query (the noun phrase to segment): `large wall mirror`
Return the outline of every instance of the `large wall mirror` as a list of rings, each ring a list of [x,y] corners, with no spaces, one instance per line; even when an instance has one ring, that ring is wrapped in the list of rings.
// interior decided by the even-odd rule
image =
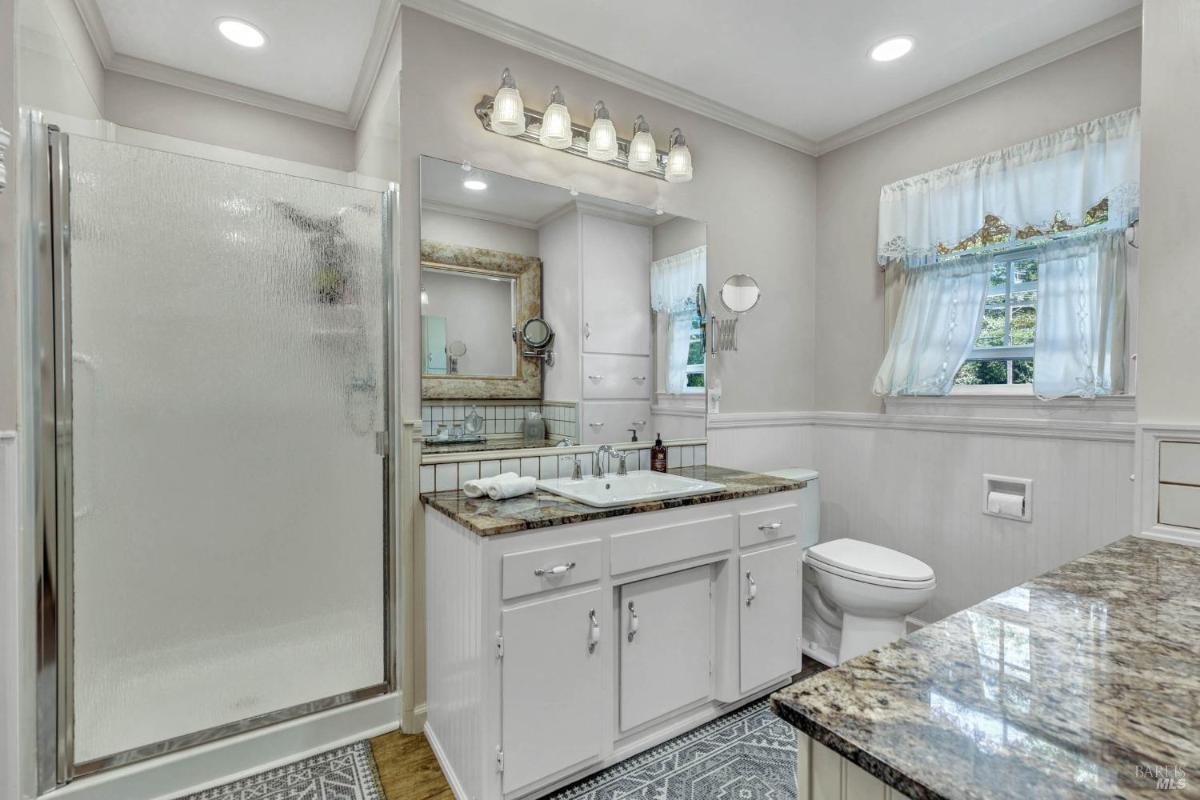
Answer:
[[[446,452],[643,441],[699,438],[705,436],[706,332],[701,302],[707,283],[706,225],[693,220],[426,156],[421,159],[421,222],[422,416],[426,452]]]

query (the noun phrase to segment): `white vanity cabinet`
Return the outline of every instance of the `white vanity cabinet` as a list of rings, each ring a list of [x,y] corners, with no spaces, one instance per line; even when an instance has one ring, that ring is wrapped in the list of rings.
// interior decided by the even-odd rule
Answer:
[[[582,292],[583,352],[649,356],[650,330],[649,269],[652,258],[652,231],[646,226],[585,212],[581,214],[580,224]]]
[[[455,793],[461,800],[515,800],[545,793],[695,727],[784,684],[800,668],[801,548],[796,529],[812,491],[801,489],[488,536],[479,534],[431,507],[425,509],[426,603],[428,697],[426,734]],[[757,585],[751,600],[747,572]]]

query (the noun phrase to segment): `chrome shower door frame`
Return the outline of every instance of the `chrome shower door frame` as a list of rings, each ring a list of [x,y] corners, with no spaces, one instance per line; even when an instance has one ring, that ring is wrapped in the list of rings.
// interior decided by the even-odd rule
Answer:
[[[383,682],[79,763],[74,758],[73,565],[74,544],[71,301],[71,257],[69,136],[35,112],[26,114],[30,182],[31,257],[24,268],[30,271],[32,362],[36,368],[25,397],[34,402],[38,425],[30,440],[35,547],[37,552],[36,597],[36,777],[39,794],[50,791],[78,778],[142,761],[393,692],[398,682],[395,626],[397,601],[392,560],[397,554],[395,456],[394,320],[392,233],[398,206],[398,188],[393,184],[382,194],[383,398],[384,430],[377,434],[377,450],[382,460]]]

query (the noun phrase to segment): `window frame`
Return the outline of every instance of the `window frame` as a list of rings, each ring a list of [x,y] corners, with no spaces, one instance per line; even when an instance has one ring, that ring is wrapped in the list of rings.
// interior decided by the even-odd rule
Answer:
[[[689,336],[689,354],[692,344],[698,340],[701,344],[701,361],[697,364],[685,363],[685,376],[696,374],[701,374],[705,378],[703,386],[685,386],[682,394],[695,394],[704,393],[707,388],[707,353],[704,321],[697,311],[693,310],[691,332]]]
[[[963,360],[963,365],[971,361],[1006,361],[1006,382],[1002,384],[953,384],[951,394],[1004,394],[1033,395],[1032,383],[1013,383],[1013,360],[1034,360],[1034,344],[1022,345],[1004,345],[980,347],[974,344]],[[1035,247],[1021,246],[993,253],[991,261],[992,272],[999,263],[1007,266],[1006,281],[1002,307],[1005,314],[1004,337],[1006,341],[1011,341],[1013,310],[1021,308],[1033,308],[1036,317],[1037,309],[1037,293],[1031,301],[1013,302],[1013,295],[1022,292],[1040,292],[1040,281],[1015,282],[1016,265],[1026,261],[1033,261],[1038,265],[1040,278],[1040,261]],[[976,341],[982,329],[987,309],[1001,307],[996,303],[988,303],[988,298],[992,296],[989,272],[989,292],[985,297],[978,328],[975,334]]]

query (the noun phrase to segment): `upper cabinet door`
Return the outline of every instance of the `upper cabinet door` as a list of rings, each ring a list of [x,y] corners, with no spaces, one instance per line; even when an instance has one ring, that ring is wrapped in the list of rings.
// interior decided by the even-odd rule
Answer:
[[[649,356],[651,343],[649,297],[651,250],[651,229],[585,213],[581,218],[583,309],[583,351],[589,353],[609,353]]]
[[[611,707],[604,697],[604,669],[612,636],[599,630],[603,621],[602,592],[597,588],[574,594],[556,596],[502,611],[503,656],[502,665],[502,732],[504,756],[503,791],[507,794],[564,769],[599,758],[606,730],[605,721]]]
[[[802,598],[800,564],[801,548],[794,543],[755,552],[741,557],[739,574],[740,634],[740,690],[746,692],[773,681],[789,677],[799,670]]]

